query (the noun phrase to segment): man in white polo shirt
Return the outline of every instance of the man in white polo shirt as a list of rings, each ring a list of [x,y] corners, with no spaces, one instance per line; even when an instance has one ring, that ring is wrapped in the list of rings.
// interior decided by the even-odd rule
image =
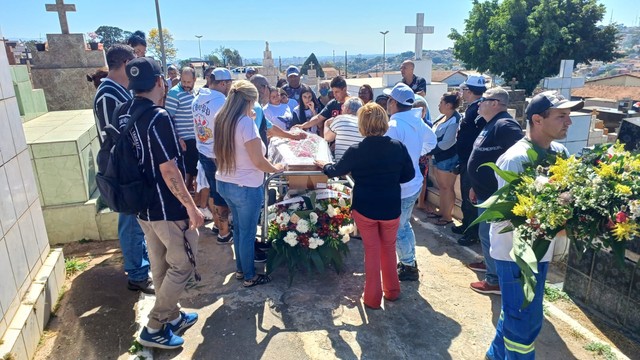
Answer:
[[[415,235],[410,223],[411,214],[415,203],[421,191],[423,177],[420,172],[418,162],[420,156],[429,152],[437,145],[437,138],[433,131],[421,120],[421,108],[413,109],[415,98],[413,90],[405,84],[399,82],[391,89],[386,89],[382,92],[389,96],[387,110],[390,116],[389,127],[386,135],[403,143],[407,149],[414,165],[415,176],[411,181],[401,184],[401,213],[396,245],[399,260],[398,267],[399,281],[419,281],[419,273],[415,257]]]
[[[210,196],[213,200],[214,206],[214,222],[218,232],[218,236],[217,240],[218,244],[227,244],[232,242],[232,234],[230,230],[228,221],[229,209],[224,199],[220,196],[216,190],[216,185],[215,174],[217,169],[213,149],[213,134],[215,117],[224,104],[232,83],[232,77],[230,71],[225,68],[215,68],[211,73],[207,79],[207,88],[201,88],[195,97],[192,103],[192,110],[196,142],[196,146],[199,154],[199,159],[210,187]]]

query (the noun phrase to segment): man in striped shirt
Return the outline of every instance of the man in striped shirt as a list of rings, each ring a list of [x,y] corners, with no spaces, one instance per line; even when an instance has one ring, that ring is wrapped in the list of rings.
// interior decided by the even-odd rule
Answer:
[[[112,118],[115,108],[119,105],[128,101],[132,98],[131,93],[126,88],[129,83],[125,70],[125,65],[131,60],[135,58],[134,51],[130,46],[122,44],[115,44],[108,50],[106,57],[109,69],[107,77],[102,80],[94,99],[94,112],[100,143],[104,143],[106,134],[104,129],[107,124],[114,125]],[[154,293],[153,285],[148,275],[150,265],[143,231],[138,223],[135,215],[125,214],[119,214],[118,227],[118,235],[124,260],[124,268],[128,277],[128,289],[135,291],[140,291],[150,294]]]
[[[189,190],[193,190],[193,181],[197,173],[198,153],[193,125],[192,103],[194,98],[193,90],[196,78],[195,70],[190,67],[183,67],[180,73],[180,83],[169,90],[166,98],[165,107],[172,118],[174,123],[185,162],[186,180],[186,185]]]
[[[358,124],[358,120],[356,116],[357,112],[363,105],[361,100],[355,96],[346,100],[342,107],[342,114],[332,119],[326,120],[324,131],[324,139],[329,142],[335,141],[335,146],[334,153],[336,162],[340,160],[345,151],[352,145],[361,142],[363,138],[359,131]]]

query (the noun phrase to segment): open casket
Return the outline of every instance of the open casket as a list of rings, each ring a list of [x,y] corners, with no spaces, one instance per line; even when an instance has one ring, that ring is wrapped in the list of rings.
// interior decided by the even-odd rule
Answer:
[[[314,164],[314,160],[319,160],[327,162],[332,162],[332,157],[330,149],[326,141],[322,138],[314,134],[308,134],[307,138],[300,140],[295,140],[277,137],[271,139],[268,152],[270,161],[274,164],[279,163],[284,163],[288,165],[288,171],[316,171],[321,170]],[[294,189],[314,189],[318,188],[318,184],[326,184],[328,179],[324,174],[320,173],[317,175],[291,175],[287,176],[289,183],[289,188]]]

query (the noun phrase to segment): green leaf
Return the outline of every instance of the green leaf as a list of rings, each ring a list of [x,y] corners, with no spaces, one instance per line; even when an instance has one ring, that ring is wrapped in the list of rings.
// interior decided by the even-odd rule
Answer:
[[[509,194],[512,188],[512,184],[506,184],[506,185],[500,188],[486,200],[482,203],[475,206],[481,208],[488,208],[498,201],[500,199],[505,195]]]
[[[304,201],[306,210],[307,209],[312,210],[314,209],[314,203],[316,202],[312,202],[310,197],[305,195],[304,195],[302,196],[301,196]],[[312,192],[311,196],[315,195]]]
[[[529,158],[531,163],[534,164],[537,162],[538,158],[538,152],[533,149],[534,148],[528,148],[526,152]]]
[[[551,243],[551,242],[545,239],[538,239],[533,242],[533,250],[535,254],[536,258],[538,262],[541,261],[548,250]]]
[[[515,180],[519,179],[519,174],[513,171],[499,169],[496,164],[492,162],[488,162],[481,165],[480,166],[480,167],[485,166],[487,166],[494,170],[498,176],[499,176],[503,179],[508,183],[510,183]]]
[[[310,257],[316,269],[319,273],[323,273],[325,269],[324,264],[318,252],[314,250],[310,250]]]
[[[499,203],[486,210],[469,225],[472,226],[481,222],[494,222],[498,221],[509,220],[516,217],[511,211],[511,210],[515,204],[514,202],[502,202],[504,203]]]

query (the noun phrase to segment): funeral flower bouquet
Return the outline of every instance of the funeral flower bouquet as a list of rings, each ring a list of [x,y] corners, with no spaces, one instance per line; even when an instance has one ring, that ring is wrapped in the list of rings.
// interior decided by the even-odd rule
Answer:
[[[350,208],[350,189],[342,185],[328,185],[327,189],[315,190],[298,197],[270,206],[268,220],[268,240],[272,244],[267,261],[267,273],[270,273],[278,267],[285,264],[288,268],[290,285],[296,272],[300,268],[310,271],[314,269],[322,273],[326,267],[333,266],[336,272],[341,272],[343,265],[343,257],[349,252],[347,244],[354,229]]]
[[[534,275],[537,271],[537,264],[544,256],[554,238],[563,230],[575,248],[582,252],[588,249],[611,251],[620,263],[624,262],[626,243],[640,234],[640,155],[625,151],[621,144],[612,145],[602,144],[580,157],[559,155],[542,159],[535,150],[528,150],[529,162],[521,173],[500,170],[494,163],[484,164],[493,168],[497,175],[505,180],[506,184],[484,203],[478,206],[487,209],[474,223],[485,221],[495,222],[506,221],[510,223],[501,232],[514,231],[511,255],[521,270],[525,299],[523,308],[533,300],[536,281]]]

